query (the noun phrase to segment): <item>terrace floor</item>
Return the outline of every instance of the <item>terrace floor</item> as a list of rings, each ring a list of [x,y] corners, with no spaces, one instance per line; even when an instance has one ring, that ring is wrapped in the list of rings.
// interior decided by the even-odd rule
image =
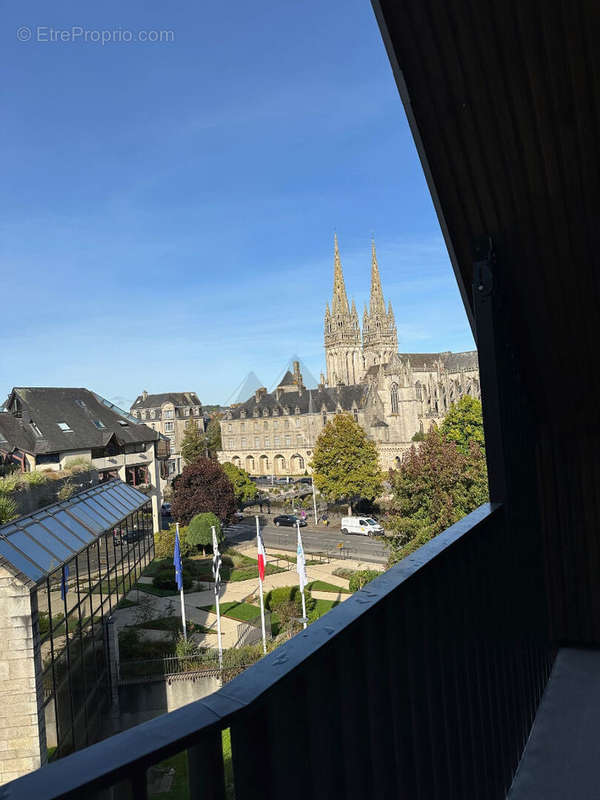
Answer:
[[[531,732],[509,795],[509,800],[564,800],[571,797],[580,800],[598,800],[600,796],[600,650],[565,648],[558,653]]]

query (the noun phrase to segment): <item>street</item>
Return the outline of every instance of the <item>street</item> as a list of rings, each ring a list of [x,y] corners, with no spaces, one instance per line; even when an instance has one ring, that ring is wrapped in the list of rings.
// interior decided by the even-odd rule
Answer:
[[[387,562],[387,552],[382,543],[361,535],[343,535],[337,527],[315,526],[309,523],[306,527],[301,528],[301,536],[306,553],[327,552],[333,557],[349,558],[381,564]],[[297,538],[296,527],[276,527],[269,516],[259,515],[264,543],[270,548],[279,547],[283,550],[296,550]],[[255,540],[256,534],[255,517],[247,517],[224,530],[227,543],[232,545]],[[338,546],[343,543],[343,549]]]

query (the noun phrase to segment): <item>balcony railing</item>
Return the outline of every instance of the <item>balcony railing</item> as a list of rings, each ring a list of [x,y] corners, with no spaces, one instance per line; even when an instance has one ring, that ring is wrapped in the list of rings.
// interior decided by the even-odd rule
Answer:
[[[188,752],[188,773],[191,798],[225,798],[222,731],[230,728],[236,800],[280,798],[436,798],[503,798],[510,785],[551,666],[551,655],[532,611],[538,604],[526,594],[539,592],[531,573],[531,554],[520,554],[518,535],[508,532],[503,507],[485,505],[447,530],[212,695],[105,740],[3,787],[3,797],[24,800],[94,796],[94,792],[113,785],[129,786],[133,799],[147,798],[147,769],[182,750]]]

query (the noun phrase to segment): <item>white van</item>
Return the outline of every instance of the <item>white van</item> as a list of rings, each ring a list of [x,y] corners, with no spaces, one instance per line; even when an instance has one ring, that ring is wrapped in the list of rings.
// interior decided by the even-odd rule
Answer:
[[[383,528],[372,518],[364,516],[352,516],[350,517],[345,517],[341,519],[341,532],[344,534],[360,534],[368,536],[383,534]]]

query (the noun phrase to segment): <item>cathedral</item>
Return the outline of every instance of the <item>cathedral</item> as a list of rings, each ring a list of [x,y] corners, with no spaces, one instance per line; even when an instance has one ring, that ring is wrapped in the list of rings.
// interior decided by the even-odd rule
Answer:
[[[326,371],[316,389],[305,388],[297,361],[293,373],[288,371],[272,393],[261,387],[245,402],[230,407],[221,422],[223,448],[218,455],[220,462],[230,461],[254,475],[265,474],[298,475],[308,471],[314,442],[334,413],[350,412],[377,446],[383,469],[396,467],[405,451],[412,445],[415,435],[425,432],[442,421],[451,404],[465,395],[480,396],[477,352],[399,353],[397,333],[391,301],[386,308],[374,243],[371,256],[371,283],[369,305],[365,306],[361,328],[355,303],[348,301],[338,243],[334,236],[333,296],[325,311],[324,334]]]

